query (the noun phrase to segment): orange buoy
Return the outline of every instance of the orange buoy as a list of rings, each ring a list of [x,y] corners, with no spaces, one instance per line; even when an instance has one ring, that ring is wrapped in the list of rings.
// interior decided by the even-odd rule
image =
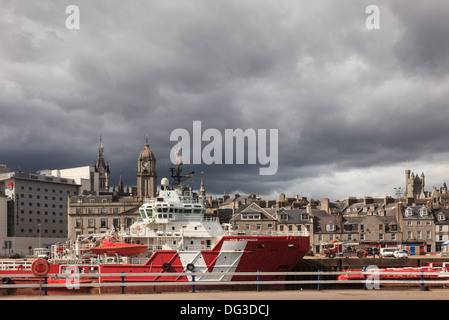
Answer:
[[[34,260],[31,266],[31,270],[35,276],[44,277],[49,273],[50,269],[50,264],[47,259],[39,258],[35,260]]]

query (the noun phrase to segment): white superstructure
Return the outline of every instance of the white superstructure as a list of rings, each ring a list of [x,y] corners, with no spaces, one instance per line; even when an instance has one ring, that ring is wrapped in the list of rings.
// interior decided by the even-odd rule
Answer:
[[[125,237],[130,238],[131,242],[144,244],[148,245],[150,252],[156,250],[176,250],[180,251],[197,250],[206,250],[211,248],[220,238],[225,232],[217,217],[204,217],[206,209],[200,198],[189,188],[184,187],[181,182],[180,169],[178,166],[178,172],[177,176],[172,176],[178,180],[173,186],[169,186],[169,182],[167,178],[163,178],[161,182],[161,189],[155,198],[147,199],[143,205],[138,209],[141,215],[140,219],[130,227],[129,234]]]

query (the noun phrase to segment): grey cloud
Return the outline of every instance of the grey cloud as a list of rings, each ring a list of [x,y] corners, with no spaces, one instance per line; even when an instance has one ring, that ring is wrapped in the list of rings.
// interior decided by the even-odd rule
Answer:
[[[70,1],[45,1],[38,5],[32,1],[6,2],[0,16],[0,110],[0,161],[14,167],[19,163],[30,170],[91,164],[96,158],[99,134],[103,135],[106,157],[110,162],[114,181],[122,173],[127,184],[135,184],[136,161],[146,135],[157,158],[160,178],[168,173],[171,130],[178,128],[191,129],[193,120],[201,120],[204,128],[279,129],[279,170],[275,176],[263,177],[258,175],[259,165],[242,165],[190,166],[186,171],[204,172],[210,190],[215,193],[240,191],[273,194],[282,190],[288,193],[302,178],[321,187],[327,175],[383,165],[388,167],[409,160],[425,159],[429,155],[448,151],[446,102],[448,98],[447,69],[447,5],[443,0],[421,5],[418,1],[378,1],[381,12],[381,29],[374,31],[365,29],[367,1],[346,0],[333,3],[326,1],[167,1],[80,1],[81,30],[70,31],[65,28],[65,8]],[[33,155],[34,161],[29,160],[24,149]],[[347,196],[342,186],[341,197]],[[309,190],[319,190],[311,184]]]

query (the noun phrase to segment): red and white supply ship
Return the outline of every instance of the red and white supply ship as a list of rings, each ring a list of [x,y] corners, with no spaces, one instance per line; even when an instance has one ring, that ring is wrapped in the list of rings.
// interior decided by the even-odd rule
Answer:
[[[3,284],[39,280],[38,277],[15,278],[13,274],[47,274],[47,283],[61,282],[64,274],[73,273],[74,268],[79,271],[80,278],[85,282],[97,282],[120,281],[121,277],[107,275],[113,273],[147,273],[159,275],[125,277],[126,282],[192,281],[192,276],[176,275],[180,273],[194,272],[195,281],[228,281],[255,280],[254,276],[235,276],[228,272],[266,272],[291,271],[309,250],[309,237],[308,233],[283,234],[259,234],[245,235],[232,231],[232,224],[221,224],[217,217],[205,215],[206,209],[201,198],[185,186],[194,175],[181,176],[181,162],[172,171],[172,183],[166,178],[162,178],[160,190],[155,198],[147,199],[139,209],[140,219],[127,230],[120,232],[114,236],[105,234],[79,236],[77,241],[66,246],[53,246],[48,265],[44,263],[36,264],[31,269],[31,263],[0,263],[0,276]],[[82,276],[90,273],[99,273],[99,279]],[[267,280],[276,278],[269,276],[262,279]],[[276,279],[286,278],[277,276]]]

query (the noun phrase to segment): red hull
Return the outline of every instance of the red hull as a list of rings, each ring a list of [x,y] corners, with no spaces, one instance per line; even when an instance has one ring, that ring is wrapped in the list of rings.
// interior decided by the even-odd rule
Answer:
[[[181,276],[176,273],[186,273],[192,266],[197,277],[196,281],[202,280],[229,281],[252,281],[257,279],[253,276],[226,276],[226,272],[274,272],[291,271],[299,262],[309,250],[309,237],[297,236],[293,237],[273,236],[254,237],[250,236],[223,236],[212,250],[208,250],[192,252],[182,251],[155,251],[144,265],[105,264],[96,266],[101,272],[101,282],[121,281],[121,277],[107,276],[108,273],[160,273],[160,276],[149,276],[125,277],[125,282],[156,282],[179,281],[184,282],[192,280],[191,276]],[[0,272],[0,278],[8,278],[8,274],[32,274],[31,270],[8,270]],[[51,279],[52,274],[60,274],[62,265],[52,264],[48,275]],[[79,265],[80,273],[81,280],[88,278],[83,278],[83,274],[87,274],[92,266]],[[209,272],[224,272],[222,277],[211,279],[207,278]],[[38,278],[10,278],[11,282],[17,283],[23,281],[38,280]],[[260,280],[282,280],[286,276],[265,276]]]
[[[202,258],[203,265],[202,275],[206,272],[217,272],[222,266],[221,261],[235,259],[235,268],[228,271],[241,272],[274,272],[289,271],[294,268],[309,250],[309,237],[279,237],[265,236],[261,237],[243,236],[238,237],[232,236],[223,236],[211,251],[200,251]],[[176,273],[182,273],[186,272],[186,262],[182,259],[186,252],[171,251],[155,251],[148,261],[143,265],[102,265],[102,273],[118,273],[122,272],[129,273],[173,273],[173,276],[141,277],[126,277],[126,281],[190,281],[186,276],[177,276]],[[254,280],[254,276],[233,276],[232,281]],[[102,281],[119,281],[120,277],[102,277]],[[240,251],[241,246],[237,244],[245,242],[245,247]],[[198,264],[194,269],[198,272]],[[235,257],[236,253],[241,256]],[[271,279],[275,277],[265,277]],[[232,245],[236,242],[236,246]]]

